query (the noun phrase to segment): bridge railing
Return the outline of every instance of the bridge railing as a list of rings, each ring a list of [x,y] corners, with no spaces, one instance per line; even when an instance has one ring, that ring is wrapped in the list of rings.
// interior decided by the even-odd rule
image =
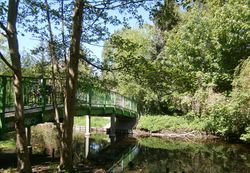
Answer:
[[[137,143],[136,145],[130,148],[129,149],[126,153],[123,153],[119,160],[118,160],[112,164],[111,168],[109,168],[107,172],[112,173],[119,172],[123,172],[126,168],[135,158],[139,153],[139,147]]]
[[[119,94],[115,92],[109,91],[107,90],[93,89],[83,92],[79,88],[77,95],[77,104],[80,104],[98,107],[119,107],[130,111],[137,112],[137,103],[133,100]]]
[[[111,91],[98,89],[94,89],[84,90],[79,86],[77,94],[77,104],[84,104],[89,106],[102,107],[119,107],[133,112],[137,112],[137,103],[133,100]],[[48,78],[22,77],[23,86],[23,94],[24,108],[27,109],[43,108],[53,104],[52,100],[53,96],[52,87],[52,80]],[[0,76],[0,113],[14,112],[14,99],[13,80],[11,76]],[[63,82],[59,80],[55,80],[56,90],[56,94],[57,104],[63,104],[64,100],[64,89]]]
[[[52,105],[52,83],[51,79],[45,78],[41,78],[23,77],[22,80],[22,88],[23,96],[24,108],[26,109],[41,108],[45,106]],[[0,85],[2,88],[3,95],[4,99],[0,102],[4,105],[3,108],[3,112],[13,112],[14,110],[14,97],[13,80],[11,76],[0,76]],[[56,97],[58,105],[63,103],[63,97],[62,93],[63,89],[59,81],[56,81]]]

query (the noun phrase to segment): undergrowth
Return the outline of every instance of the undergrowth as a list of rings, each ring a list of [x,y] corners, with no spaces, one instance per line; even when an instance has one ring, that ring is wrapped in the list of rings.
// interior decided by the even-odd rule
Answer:
[[[194,119],[190,119],[186,117],[182,116],[177,116],[159,115],[148,115],[144,116],[141,116],[137,127],[139,129],[148,131],[153,132],[159,132],[163,130],[169,130],[176,131],[180,130],[191,131],[193,130],[200,131],[204,130],[205,126],[205,125],[202,121]]]

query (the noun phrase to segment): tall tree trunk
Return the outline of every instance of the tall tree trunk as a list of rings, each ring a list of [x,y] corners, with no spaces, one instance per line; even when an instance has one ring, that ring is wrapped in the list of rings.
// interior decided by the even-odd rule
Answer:
[[[49,39],[49,52],[52,62],[51,60],[52,74],[52,95],[54,114],[54,123],[56,127],[58,133],[58,137],[59,141],[62,141],[62,133],[61,126],[59,118],[59,112],[57,99],[56,82],[56,76],[58,76],[59,75],[58,60],[56,52],[55,47],[56,46],[53,38],[53,34],[52,29],[50,17],[49,6],[47,0],[45,0],[46,10],[46,16],[48,24]],[[60,148],[62,148],[61,143],[60,144]],[[63,150],[60,150],[60,154],[62,151]]]
[[[52,69],[52,94],[53,106],[55,117],[54,116],[57,127],[60,122],[59,121],[59,113],[57,101],[56,83],[56,74],[60,73],[59,72],[58,65],[58,60],[56,52],[55,47],[56,46],[54,41],[53,34],[52,30],[50,17],[49,6],[47,0],[45,0],[47,20],[48,24],[49,39],[49,51],[52,61],[51,65]],[[60,129],[59,132],[60,134]]]
[[[67,46],[65,42],[65,33],[64,29],[65,25],[64,22],[65,22],[64,15],[64,0],[61,0],[61,15],[62,29],[62,33],[61,31],[62,37],[63,52],[64,62],[66,65],[67,61],[67,53],[66,46]]]
[[[72,155],[73,157],[72,148],[73,123],[75,101],[76,99],[77,84],[78,72],[78,67],[80,52],[80,42],[82,31],[83,12],[84,0],[76,0],[75,3],[73,18],[72,28],[72,32],[70,48],[70,55],[68,63],[66,81],[65,99],[64,108],[65,108],[64,113],[64,118],[62,130],[62,139],[61,143],[62,149],[60,160],[60,168],[68,171],[71,172],[73,167],[73,160]]]
[[[22,85],[22,81],[21,64],[19,51],[16,27],[16,23],[19,0],[9,0],[8,19],[7,29],[8,31],[8,43],[9,49],[12,65],[14,69],[14,80],[13,78],[15,109],[15,119],[16,137],[17,163],[18,168],[19,172],[26,173],[32,172],[31,167],[26,140],[25,132],[24,119],[24,107],[23,100]]]

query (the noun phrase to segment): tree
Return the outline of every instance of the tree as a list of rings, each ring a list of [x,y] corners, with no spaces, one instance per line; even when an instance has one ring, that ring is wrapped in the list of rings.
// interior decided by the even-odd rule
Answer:
[[[21,172],[25,173],[32,172],[26,140],[24,121],[24,106],[23,102],[22,83],[22,77],[21,66],[20,55],[18,45],[17,32],[16,25],[18,10],[19,1],[17,0],[9,0],[8,12],[7,23],[7,27],[5,27],[3,23],[0,23],[1,24],[1,28],[5,31],[7,37],[9,50],[10,55],[12,64],[9,64],[7,60],[1,54],[1,58],[13,71],[13,83],[14,91],[15,111],[15,117],[16,139],[16,145],[18,171]]]
[[[155,112],[164,112],[164,108],[161,108],[162,102],[163,102],[161,97],[163,94],[165,89],[162,85],[163,82],[160,77],[163,75],[155,65],[156,65],[160,58],[161,49],[159,51],[159,45],[164,45],[164,40],[161,39],[161,35],[155,27],[146,25],[139,29],[124,29],[114,34],[105,44],[106,46],[103,53],[104,59],[105,62],[113,66],[113,68],[118,68],[119,70],[115,72],[115,76],[114,80],[117,80],[117,85],[115,89],[124,94],[130,97],[134,97],[139,103],[141,110]],[[104,73],[104,78],[112,78],[113,74],[111,76]],[[134,88],[133,92],[131,92],[131,88]]]
[[[66,80],[65,102],[64,111],[65,116],[64,114],[62,137],[63,140],[61,142],[62,150],[60,160],[60,167],[67,170],[72,171],[73,167],[72,156],[72,145],[73,125],[73,121],[74,109],[76,97],[77,86],[78,72],[78,67],[80,55],[80,43],[82,31],[83,9],[84,5],[84,1],[80,0],[76,0],[75,5],[73,17],[72,30],[72,34],[70,48],[70,58],[68,64]]]
[[[162,4],[157,5],[156,8],[151,11],[152,18],[154,22],[156,27],[157,27],[162,31],[169,31],[171,30],[178,24],[179,20],[178,7],[181,7],[177,4],[176,0],[164,0],[164,3]]]

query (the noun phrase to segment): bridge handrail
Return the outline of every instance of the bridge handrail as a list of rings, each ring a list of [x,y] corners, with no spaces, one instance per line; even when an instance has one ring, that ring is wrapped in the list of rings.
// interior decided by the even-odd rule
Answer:
[[[124,171],[124,169],[130,162],[134,160],[134,158],[138,155],[139,151],[139,146],[137,143],[136,145],[130,148],[129,148],[128,152],[122,155],[120,159],[113,163],[113,165],[109,168],[107,172],[116,172],[112,170],[115,170],[116,167],[121,165],[122,163],[123,170],[121,171]],[[125,164],[125,167],[124,166]]]
[[[82,87],[78,87],[77,100],[77,104],[82,104],[81,102],[85,102],[88,106],[97,105],[103,105],[103,107],[119,107],[125,110],[128,110],[135,113],[137,112],[137,103],[133,99],[123,96],[116,92],[98,88],[92,88],[84,91]],[[34,108],[43,107],[43,108],[48,105],[52,105],[52,86],[50,78],[40,77],[23,77],[23,97],[25,109],[30,109]],[[14,111],[13,83],[12,76],[0,75],[0,114],[8,112]],[[64,87],[61,81],[56,80],[56,87],[57,91],[56,92],[57,100],[58,104],[62,104],[64,101]]]

